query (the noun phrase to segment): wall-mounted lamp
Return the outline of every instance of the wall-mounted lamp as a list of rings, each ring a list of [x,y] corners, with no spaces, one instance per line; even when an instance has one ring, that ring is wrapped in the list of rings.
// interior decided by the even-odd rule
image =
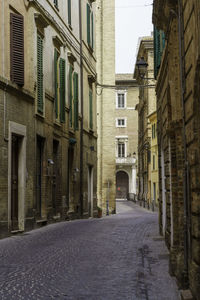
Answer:
[[[145,75],[147,71],[148,64],[144,59],[144,57],[141,57],[140,60],[139,59],[136,63],[136,66],[138,71],[139,77],[142,79],[144,79]]]
[[[53,165],[54,163],[52,159],[48,159],[48,163],[49,165]]]

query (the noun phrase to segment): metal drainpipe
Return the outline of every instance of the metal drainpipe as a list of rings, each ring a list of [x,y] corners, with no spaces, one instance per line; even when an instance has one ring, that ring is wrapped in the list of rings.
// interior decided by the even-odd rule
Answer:
[[[184,25],[182,19],[183,21],[183,13],[182,0],[178,0],[178,15],[179,37],[179,49],[180,63],[181,91],[182,113],[183,128],[182,130],[184,149],[184,203],[184,284],[186,289],[188,286],[188,256],[189,258],[188,251],[189,253],[188,244],[189,246],[188,239],[188,185],[187,187],[188,180],[187,176],[188,172],[188,164],[187,155],[186,140],[185,119],[185,108],[184,99],[186,87],[185,80],[185,71],[184,50]]]
[[[80,47],[80,77],[81,91],[80,96],[81,94],[81,117],[80,144],[80,214],[82,217],[83,213],[83,112],[84,114],[83,107],[83,59],[82,40],[82,8],[81,4],[82,2],[83,1],[79,0],[79,29]]]

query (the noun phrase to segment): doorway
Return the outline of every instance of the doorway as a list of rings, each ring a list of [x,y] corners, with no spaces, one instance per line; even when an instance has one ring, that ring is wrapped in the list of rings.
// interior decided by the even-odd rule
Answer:
[[[128,174],[124,171],[118,171],[116,175],[116,198],[119,199],[128,199],[129,189],[129,178]]]
[[[57,201],[59,186],[59,173],[58,158],[59,142],[57,140],[53,140],[53,174],[52,191],[52,205],[55,215],[57,212]]]
[[[41,218],[42,214],[42,170],[43,152],[44,140],[42,137],[38,136],[37,136],[36,155],[36,214],[38,218]]]
[[[93,217],[93,168],[92,166],[88,166],[88,211],[89,217]]]
[[[11,229],[14,230],[19,230],[19,225],[18,221],[19,221],[18,217],[19,211],[19,154],[21,142],[22,138],[16,134],[12,134],[11,155]]]

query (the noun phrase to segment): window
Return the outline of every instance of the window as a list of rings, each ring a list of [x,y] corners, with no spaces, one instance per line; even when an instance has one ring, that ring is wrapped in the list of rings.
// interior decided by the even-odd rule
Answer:
[[[118,145],[118,157],[120,158],[125,157],[125,143],[123,142],[119,142]]]
[[[89,46],[93,49],[94,47],[94,20],[93,13],[91,9],[91,7],[87,2],[87,42]]]
[[[43,76],[43,41],[42,37],[38,34],[37,37],[37,110],[39,113],[43,113]]]
[[[124,94],[120,94],[122,93],[118,94],[118,108],[124,108],[125,107],[125,103]]]
[[[152,126],[152,139],[156,138],[156,125],[155,122]]]
[[[79,107],[78,103],[79,105],[78,98],[78,73],[74,72],[73,79],[74,95],[74,129],[77,130],[78,130],[79,126],[79,119],[78,121],[79,112],[78,107]]]
[[[153,199],[155,202],[156,198],[156,183],[154,181],[153,186]]]
[[[25,85],[24,84],[24,19],[22,15],[10,13],[10,73],[11,81],[21,86]]]
[[[92,131],[93,127],[93,96],[91,88],[89,91],[89,127]]]
[[[65,122],[65,80],[66,82],[65,77],[65,60],[61,58],[59,63],[60,75],[60,122]]]
[[[155,170],[155,155],[153,155],[153,170]]]
[[[126,118],[117,118],[116,121],[116,127],[126,127]]]
[[[54,4],[57,9],[58,7],[58,0],[54,0]]]
[[[73,121],[73,115],[72,113],[73,109],[72,102],[73,97],[72,86],[72,81],[73,69],[71,64],[70,63],[69,74],[69,111],[70,109],[69,114],[69,123],[70,127],[72,127]]]
[[[65,122],[65,100],[66,88],[65,81],[66,83],[65,76],[65,60],[61,58],[60,59],[60,55],[57,49],[54,49],[54,77],[55,97],[55,114],[57,121],[59,118],[60,122]]]
[[[71,0],[68,0],[68,23],[71,27]]]

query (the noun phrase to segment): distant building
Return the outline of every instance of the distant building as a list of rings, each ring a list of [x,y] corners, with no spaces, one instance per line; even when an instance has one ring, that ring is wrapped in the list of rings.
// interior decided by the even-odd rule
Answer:
[[[137,158],[138,132],[138,115],[135,109],[138,101],[138,87],[136,81],[132,78],[132,74],[116,74],[116,95],[115,118],[115,140],[116,148],[115,146],[116,164],[116,198],[121,199],[136,200],[136,182],[137,172],[136,168]]]
[[[116,178],[115,143],[115,99],[115,89],[107,88],[99,88],[97,90],[97,120],[98,142],[98,175],[97,179],[98,187],[98,191],[97,195],[98,201],[98,205],[103,209],[103,213],[109,212],[110,213],[115,213],[116,209],[115,201],[116,193]],[[96,39],[97,71],[97,83],[104,85],[115,85],[115,0],[106,1],[108,0],[96,0]]]
[[[83,216],[87,217],[97,213],[96,194],[97,170],[96,95],[94,83],[96,77],[95,44],[95,5],[93,1],[64,0],[36,1],[7,0],[0,2],[0,11],[2,23],[0,30],[1,41],[0,46],[0,118],[1,122],[0,137],[0,236],[4,236],[12,233],[31,229],[52,222]],[[79,12],[83,18],[80,24]]]
[[[151,129],[151,125],[147,117],[156,111],[155,84],[153,78],[154,55],[153,48],[153,37],[145,37],[141,38],[137,56],[137,61],[143,58],[148,63],[147,72],[144,78],[141,78],[139,73],[137,67],[135,67],[134,74],[134,78],[136,78],[137,82],[140,86],[139,91],[139,102],[136,107],[138,114],[138,182],[138,199],[141,205],[148,207],[152,206],[151,187],[152,189],[151,176],[152,172],[151,149],[151,140],[152,134]]]
[[[158,112],[154,111],[148,117],[150,123],[151,131],[151,141],[150,145],[151,157],[151,166],[150,175],[151,173],[149,180],[150,181],[148,187],[149,185],[151,193],[150,198],[150,203],[153,210],[156,207],[154,206],[158,207],[159,189],[159,181],[158,176],[159,178],[158,161],[158,153],[157,134],[157,113]]]

